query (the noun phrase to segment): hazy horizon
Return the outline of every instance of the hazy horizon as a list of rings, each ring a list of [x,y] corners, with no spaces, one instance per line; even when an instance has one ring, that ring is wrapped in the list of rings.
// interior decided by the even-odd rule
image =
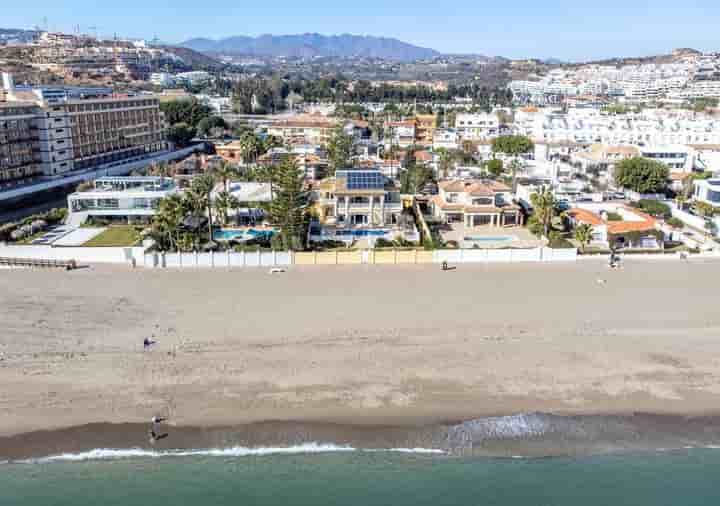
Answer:
[[[428,2],[400,0],[392,5],[376,0],[370,0],[360,5],[339,6],[326,0],[317,0],[299,5],[286,0],[278,0],[271,8],[266,5],[237,6],[228,0],[208,0],[202,3],[178,0],[171,6],[155,1],[128,0],[119,5],[109,4],[100,9],[91,0],[67,0],[61,4],[47,0],[38,0],[29,5],[14,4],[3,8],[2,28],[30,28],[38,26],[72,33],[79,24],[80,32],[96,32],[100,35],[151,39],[156,37],[173,45],[192,38],[218,39],[234,36],[285,35],[306,33],[367,35],[392,38],[447,54],[478,54],[516,58],[556,58],[568,61],[582,61],[616,57],[646,56],[667,53],[677,47],[690,47],[706,52],[720,49],[714,33],[720,14],[720,4],[703,0],[689,5],[661,0],[648,7],[610,0],[601,6],[579,6],[568,0],[555,0],[539,5],[528,0],[522,0],[510,7],[503,5],[480,6],[465,0],[460,0],[449,13]]]

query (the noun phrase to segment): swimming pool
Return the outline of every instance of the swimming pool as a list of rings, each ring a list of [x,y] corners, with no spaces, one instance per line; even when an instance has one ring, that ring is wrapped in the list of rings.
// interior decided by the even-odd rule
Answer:
[[[390,230],[376,229],[358,229],[356,230],[337,230],[335,233],[336,236],[369,237],[376,237],[385,236]]]
[[[470,242],[507,242],[517,240],[516,236],[469,236],[464,238],[464,240]]]
[[[236,229],[218,229],[213,232],[213,239],[220,241],[246,241],[259,238],[269,238],[274,234],[274,230],[262,230],[248,229],[244,230]]]

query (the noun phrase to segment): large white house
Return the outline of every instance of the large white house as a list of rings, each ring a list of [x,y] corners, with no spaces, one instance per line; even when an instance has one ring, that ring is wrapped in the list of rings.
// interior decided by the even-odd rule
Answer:
[[[431,205],[434,216],[449,224],[458,222],[468,228],[490,225],[500,227],[521,225],[523,221],[523,215],[519,206],[513,203],[511,189],[505,185],[494,181],[470,180],[441,181],[438,186],[439,193],[433,198]]]
[[[697,201],[703,202],[711,205],[715,207],[720,207],[720,178],[712,178],[714,179],[700,180],[695,181],[695,185],[694,196]]]
[[[69,224],[79,225],[89,218],[98,218],[110,221],[118,221],[128,223],[144,223],[150,221],[157,211],[161,199],[179,191],[172,179],[157,177],[108,177],[95,180],[93,189],[72,193],[68,198]]]
[[[461,141],[466,140],[474,141],[486,139],[496,136],[498,134],[500,125],[497,115],[493,113],[458,113],[455,119],[455,128]]]

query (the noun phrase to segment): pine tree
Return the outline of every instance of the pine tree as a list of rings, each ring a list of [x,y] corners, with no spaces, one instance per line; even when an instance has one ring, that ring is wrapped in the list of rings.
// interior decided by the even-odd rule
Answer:
[[[337,170],[348,168],[353,150],[353,138],[345,133],[342,127],[337,127],[333,132],[327,147],[330,175],[334,175]]]
[[[275,174],[275,190],[274,197],[270,205],[270,217],[273,225],[281,229],[275,244],[282,249],[299,250],[304,247],[306,231],[306,212],[308,205],[308,196],[304,186],[304,175],[294,160],[287,160],[277,167]]]

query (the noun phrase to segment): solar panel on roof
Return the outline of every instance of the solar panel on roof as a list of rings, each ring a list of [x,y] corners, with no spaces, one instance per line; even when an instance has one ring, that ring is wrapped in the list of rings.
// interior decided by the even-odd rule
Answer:
[[[347,171],[345,175],[347,182],[346,184],[348,189],[352,190],[373,189],[384,189],[384,178],[382,174],[376,171]]]

